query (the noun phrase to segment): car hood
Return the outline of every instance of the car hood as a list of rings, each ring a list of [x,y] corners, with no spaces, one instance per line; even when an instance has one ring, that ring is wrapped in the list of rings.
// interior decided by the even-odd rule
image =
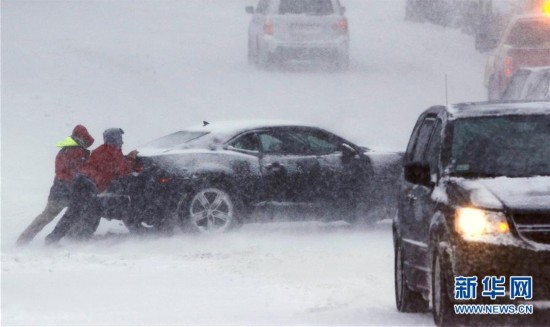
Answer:
[[[537,177],[515,178],[505,177],[491,178],[472,180],[461,179],[456,181],[459,186],[468,191],[471,203],[476,206],[492,209],[500,209],[507,208],[513,210],[550,210],[550,177],[543,176]]]

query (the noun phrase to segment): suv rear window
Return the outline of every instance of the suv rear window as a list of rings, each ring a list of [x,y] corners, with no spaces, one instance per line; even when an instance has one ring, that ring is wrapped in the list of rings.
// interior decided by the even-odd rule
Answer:
[[[279,14],[283,15],[286,14],[296,14],[319,15],[330,15],[334,13],[334,9],[331,0],[281,0],[279,8]]]
[[[550,48],[550,23],[543,21],[528,21],[524,22],[518,22],[512,29],[509,35],[507,44],[511,45],[516,48]]]

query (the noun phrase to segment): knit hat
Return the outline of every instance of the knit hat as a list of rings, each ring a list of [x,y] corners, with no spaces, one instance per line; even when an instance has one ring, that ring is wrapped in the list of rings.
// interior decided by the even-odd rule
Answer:
[[[124,134],[124,131],[120,128],[109,128],[103,132],[104,143],[116,146],[120,148],[122,147],[123,142],[122,138],[122,134]]]
[[[73,131],[71,136],[74,140],[76,142],[81,146],[85,148],[87,148],[93,144],[94,142],[94,138],[92,137],[84,126],[79,124],[80,125],[76,125]]]

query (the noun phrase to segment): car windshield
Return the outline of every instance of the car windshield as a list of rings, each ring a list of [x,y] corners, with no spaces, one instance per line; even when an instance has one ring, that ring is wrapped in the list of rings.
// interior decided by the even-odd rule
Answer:
[[[192,142],[192,141],[196,140],[209,133],[207,132],[182,131],[181,131],[165,136],[148,143],[145,147],[158,148],[171,148],[180,145]]]
[[[507,43],[515,48],[550,48],[550,22],[544,21],[527,21],[517,23],[510,32]]]
[[[329,15],[334,13],[333,5],[331,0],[281,0],[279,8],[279,14],[283,15],[286,14],[296,14],[319,15]]]
[[[455,122],[452,141],[451,168],[453,175],[467,177],[500,176],[520,177],[525,176],[550,175],[550,123],[550,115],[529,115],[527,116],[508,116],[468,118],[460,119]]]

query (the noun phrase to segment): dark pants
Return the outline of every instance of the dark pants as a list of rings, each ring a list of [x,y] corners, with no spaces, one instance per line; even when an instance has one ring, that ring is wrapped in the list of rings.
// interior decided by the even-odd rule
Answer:
[[[97,228],[99,224],[101,216],[101,206],[97,197],[98,191],[95,184],[91,179],[84,175],[78,175],[73,182],[69,205],[67,210],[54,229],[46,238],[46,243],[56,243],[65,236],[77,239],[87,239],[91,237]]]
[[[55,219],[64,208],[68,206],[70,199],[70,194],[71,182],[56,179],[51,187],[46,207],[41,214],[37,216],[27,228],[22,233],[17,240],[17,245],[25,245],[32,241],[35,236],[48,224]]]

